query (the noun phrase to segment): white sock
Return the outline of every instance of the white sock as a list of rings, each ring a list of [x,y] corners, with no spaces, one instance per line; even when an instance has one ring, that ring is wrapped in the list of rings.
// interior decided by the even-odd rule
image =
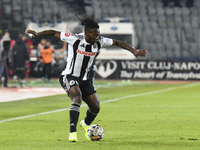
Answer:
[[[83,124],[84,126],[88,126],[85,122],[83,119]]]

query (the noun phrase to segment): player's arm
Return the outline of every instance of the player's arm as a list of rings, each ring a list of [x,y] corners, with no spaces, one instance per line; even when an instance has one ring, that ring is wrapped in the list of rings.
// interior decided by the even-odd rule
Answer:
[[[140,56],[146,57],[146,56],[148,52],[146,50],[136,49],[133,48],[127,44],[121,41],[113,39],[113,45],[115,45],[123,49],[125,49],[131,52],[135,57],[140,58]]]
[[[60,38],[60,34],[61,32],[53,30],[45,30],[40,32],[36,32],[33,30],[28,30],[24,33],[29,34],[33,34],[32,37],[32,38],[36,38],[42,36],[53,36],[59,38]]]

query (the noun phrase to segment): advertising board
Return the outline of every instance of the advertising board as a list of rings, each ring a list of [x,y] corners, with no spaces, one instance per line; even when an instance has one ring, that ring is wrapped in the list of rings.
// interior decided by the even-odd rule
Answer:
[[[97,60],[96,63],[96,79],[131,79],[152,80],[199,80],[200,78],[200,62],[198,61],[154,61],[148,60],[150,61],[144,60]]]

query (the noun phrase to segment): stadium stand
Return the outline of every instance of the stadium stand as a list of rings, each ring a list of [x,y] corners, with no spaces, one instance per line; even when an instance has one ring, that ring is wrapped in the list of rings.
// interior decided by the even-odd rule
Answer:
[[[91,8],[93,8],[93,14],[96,19],[104,17],[123,17],[128,18],[134,21],[135,25],[135,29],[138,41],[139,41],[138,45],[142,48],[148,49],[151,53],[148,57],[150,59],[156,59],[179,58],[191,57],[191,58],[199,56],[199,45],[197,40],[199,37],[199,19],[199,9],[200,1],[196,0],[193,7],[187,7],[186,3],[181,3],[179,8],[179,4],[172,4],[164,7],[162,0],[138,0],[130,1],[126,0],[118,1],[108,1],[104,0],[102,1],[96,0],[92,0],[92,4],[90,8],[86,8],[86,12],[92,13]],[[110,9],[105,9],[107,5]]]
[[[103,0],[79,0],[75,1],[71,0],[28,0],[24,1],[18,0],[6,0],[8,1],[1,0],[2,12],[2,20],[0,24],[1,28],[10,28],[10,30],[21,32],[23,31],[29,21],[33,21],[42,22],[47,21],[51,22],[55,20],[66,21],[77,19],[73,16],[75,12],[80,15],[84,14],[87,15],[93,15],[96,20],[107,17],[123,17],[134,21],[135,25],[136,36],[138,43],[137,48],[143,48],[148,50],[152,53],[147,57],[150,59],[156,59],[179,58],[191,57],[191,58],[200,56],[199,47],[200,49],[200,0],[194,0],[194,4],[188,3],[188,1],[184,0],[180,2],[180,6],[171,2],[167,5],[164,5],[162,0],[115,0],[111,1]],[[14,21],[15,25],[11,26]],[[9,21],[11,17],[13,21]]]

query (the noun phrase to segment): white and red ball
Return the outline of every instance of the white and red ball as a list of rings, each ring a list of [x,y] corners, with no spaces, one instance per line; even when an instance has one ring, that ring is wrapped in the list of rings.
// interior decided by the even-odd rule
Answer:
[[[92,124],[94,125],[91,125],[88,129],[87,133],[89,138],[93,141],[97,141],[102,139],[104,136],[104,130],[101,126],[97,124]]]

